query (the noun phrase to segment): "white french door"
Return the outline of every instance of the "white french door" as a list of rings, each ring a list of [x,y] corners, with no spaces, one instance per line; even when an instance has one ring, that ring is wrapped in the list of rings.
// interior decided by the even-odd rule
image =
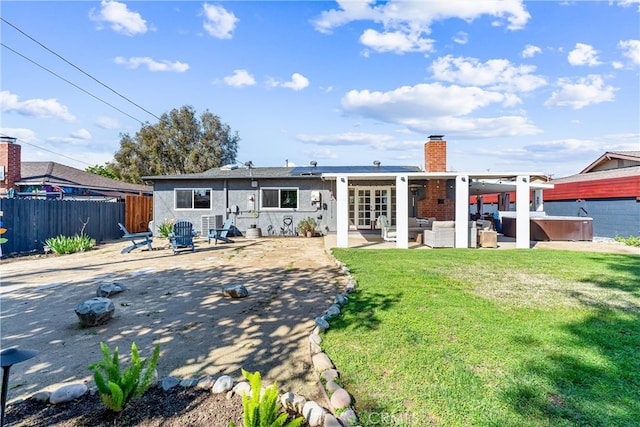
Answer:
[[[393,197],[392,187],[356,187],[349,189],[349,221],[351,229],[374,229],[376,225],[376,219],[381,215],[386,215],[391,224],[395,223],[395,209],[393,209],[394,202]]]

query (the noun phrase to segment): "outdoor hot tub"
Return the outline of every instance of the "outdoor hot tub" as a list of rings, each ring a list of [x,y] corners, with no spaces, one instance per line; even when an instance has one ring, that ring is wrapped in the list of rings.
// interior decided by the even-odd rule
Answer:
[[[593,219],[589,217],[549,216],[543,213],[532,213],[530,215],[530,240],[535,241],[589,241],[593,240]],[[516,234],[516,221],[515,212],[500,212],[500,218],[502,222],[502,232],[505,236],[515,238]]]

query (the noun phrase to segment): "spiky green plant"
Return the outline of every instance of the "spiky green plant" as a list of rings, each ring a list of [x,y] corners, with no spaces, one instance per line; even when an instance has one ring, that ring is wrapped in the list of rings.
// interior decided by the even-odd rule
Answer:
[[[169,234],[173,232],[173,226],[175,222],[175,219],[168,219],[170,220],[166,220],[158,225],[158,230],[161,237],[168,238]]]
[[[50,238],[45,241],[46,245],[50,247],[52,251],[58,254],[69,254],[77,252],[84,252],[92,249],[96,242],[96,241],[85,234],[79,235],[77,234],[70,237],[62,235]]]
[[[101,347],[104,359],[88,366],[94,373],[94,380],[101,398],[106,407],[116,412],[121,412],[128,402],[142,395],[150,386],[159,356],[160,347],[156,344],[151,360],[140,359],[137,347],[134,341],[131,346],[131,366],[121,373],[119,360],[118,347],[116,347],[112,355],[107,345],[101,341]],[[146,372],[142,372],[149,361]]]
[[[242,369],[243,376],[249,381],[251,388],[251,398],[243,392],[242,401],[244,410],[243,415],[243,427],[298,427],[304,422],[304,418],[300,417],[294,419],[285,425],[288,417],[287,413],[281,411],[281,406],[277,403],[278,397],[277,384],[273,384],[261,393],[261,374],[257,371],[252,374]],[[230,422],[230,427],[235,427],[235,423]]]

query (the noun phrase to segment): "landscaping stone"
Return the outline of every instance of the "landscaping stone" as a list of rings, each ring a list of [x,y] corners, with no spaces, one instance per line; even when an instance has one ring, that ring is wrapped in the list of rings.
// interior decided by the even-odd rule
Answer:
[[[198,383],[198,379],[192,378],[187,378],[189,379],[184,379],[180,382],[180,386],[184,388],[188,388],[195,387]]]
[[[61,387],[55,390],[51,395],[48,401],[53,404],[57,404],[71,401],[78,398],[82,396],[87,392],[88,388],[85,384],[70,384]]]
[[[246,381],[242,381],[244,382],[237,383],[232,389],[234,393],[240,396],[244,394],[245,394],[249,397],[251,397],[251,389],[250,384]]]
[[[344,294],[338,294],[335,298],[334,302],[339,305],[341,306],[345,304],[348,300],[348,297]]]
[[[329,329],[330,326],[326,319],[323,318],[323,317],[319,317],[315,319],[315,324],[323,331]]]
[[[332,393],[330,400],[332,405],[334,409],[342,409],[351,406],[352,401],[351,397],[347,391],[342,388],[339,388]]]
[[[249,295],[248,291],[244,285],[234,285],[223,286],[223,294],[228,297],[235,298],[243,298]]]
[[[322,340],[322,339],[319,335],[315,334],[311,334],[309,337],[310,341],[316,344],[321,344]]]
[[[333,317],[334,316],[338,315],[341,312],[340,307],[336,304],[332,304],[327,310],[327,314]]]
[[[104,283],[98,286],[96,293],[96,297],[109,297],[124,291],[127,290],[126,286],[116,282],[111,283]]]
[[[322,352],[322,350],[321,346],[313,342],[311,342],[310,345],[310,350],[311,354],[316,354]]]
[[[303,396],[292,392],[288,392],[280,396],[280,404],[287,410],[293,411],[299,414],[303,413],[304,406],[307,402],[306,398]]]
[[[352,409],[348,409],[346,410],[340,414],[339,418],[343,425],[347,427],[354,427],[358,425],[358,421],[357,416],[354,410]]]
[[[45,391],[39,391],[31,396],[31,399],[41,402],[49,402],[51,396],[51,392]]]
[[[307,421],[310,427],[315,427],[322,426],[327,411],[317,403],[313,401],[307,401],[304,405],[302,415]]]
[[[325,387],[327,391],[327,392],[332,393],[341,388],[336,382],[332,380],[327,382]]]
[[[334,366],[329,357],[324,353],[318,353],[313,355],[312,356],[312,362],[316,370],[320,372],[333,368]]]
[[[231,377],[226,375],[223,375],[216,380],[213,386],[211,391],[216,394],[221,393],[227,392],[233,388],[233,381]]]
[[[116,307],[110,299],[102,297],[96,297],[89,300],[87,300],[79,304],[75,307],[75,311],[78,317],[83,324],[89,326],[95,326],[106,322],[112,317]]]
[[[323,426],[326,427],[343,427],[341,423],[334,415],[330,414],[326,414],[324,418],[324,422]]]
[[[337,370],[335,369],[328,369],[324,371],[320,375],[322,379],[323,379],[327,382],[335,380],[339,376]]]
[[[197,389],[208,389],[210,390],[213,386],[215,382],[215,379],[211,376],[205,376],[199,380],[197,385],[196,386]]]
[[[151,378],[150,386],[154,386],[158,384],[159,380],[159,375],[157,369],[154,369]],[[144,378],[146,374],[147,370],[147,368],[143,368],[140,374],[140,378]]]
[[[167,391],[176,386],[181,382],[178,378],[172,376],[168,376],[168,377],[163,378],[161,382],[161,386],[164,391]]]

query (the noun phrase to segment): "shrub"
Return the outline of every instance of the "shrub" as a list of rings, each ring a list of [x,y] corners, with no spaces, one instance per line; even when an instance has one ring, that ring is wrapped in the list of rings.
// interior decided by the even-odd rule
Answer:
[[[91,239],[88,235],[84,234],[78,235],[77,233],[76,235],[69,237],[61,235],[59,236],[50,238],[45,241],[45,244],[51,248],[51,250],[57,254],[68,254],[87,251],[92,249],[95,244],[95,239]]]
[[[94,380],[101,398],[106,407],[115,412],[121,412],[127,403],[143,394],[150,386],[159,356],[160,346],[156,346],[145,372],[143,372],[148,359],[140,359],[135,342],[131,345],[131,366],[121,373],[117,346],[112,356],[107,345],[101,341],[103,357],[102,361],[92,364],[88,368],[94,372]]]
[[[615,241],[624,243],[629,246],[640,247],[640,236],[630,236],[626,238],[621,236],[615,236]]]
[[[303,219],[298,223],[297,228],[299,232],[302,236],[306,236],[307,232],[315,233],[315,229],[317,225],[316,221],[312,218],[308,217]]]
[[[168,238],[169,234],[173,232],[173,226],[175,222],[175,219],[169,219],[171,220],[166,220],[163,222],[159,224],[158,229],[161,237]]]
[[[243,423],[244,427],[260,427],[264,426],[273,427],[298,427],[304,422],[304,418],[299,417],[284,425],[289,415],[285,412],[281,413],[281,407],[277,402],[278,397],[277,386],[275,383],[266,389],[261,394],[261,378],[260,373],[256,371],[252,374],[242,369],[243,376],[249,381],[251,388],[251,398],[243,393],[242,399],[244,411],[243,414]],[[230,427],[235,427],[235,423],[230,422]]]

